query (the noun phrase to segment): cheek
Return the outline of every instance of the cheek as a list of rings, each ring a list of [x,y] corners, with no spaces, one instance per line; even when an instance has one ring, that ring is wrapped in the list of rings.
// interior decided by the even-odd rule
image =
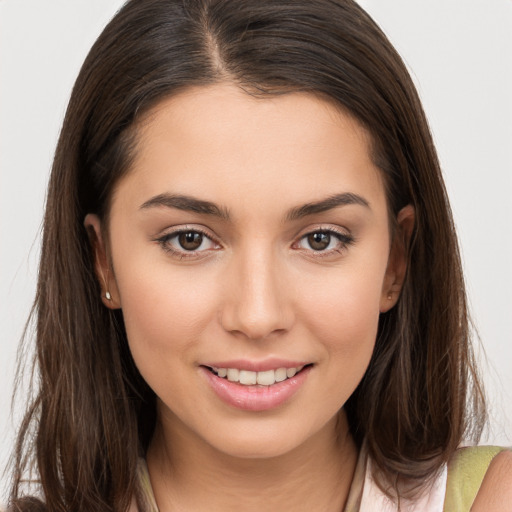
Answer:
[[[380,309],[380,303],[385,270],[385,266],[382,262],[372,265],[359,264],[331,270],[322,275],[318,274],[312,275],[310,279],[302,279],[301,291],[297,290],[297,296],[301,298],[303,311],[312,311],[311,317],[320,320],[325,320],[325,324],[335,325],[343,330],[351,330],[365,324],[371,319],[378,320]]]
[[[211,290],[212,284],[208,285],[208,280],[204,279],[200,272],[191,272],[186,269],[179,272],[174,271],[166,264],[141,265],[136,262],[125,261],[118,271],[117,280],[128,339],[133,356],[136,361],[139,357],[152,357],[169,355],[169,349],[173,352],[194,346],[198,339],[198,334],[203,330],[214,314],[215,309],[212,299],[215,295]]]
[[[373,265],[365,264],[342,267],[320,279],[318,275],[307,284],[307,291],[303,289],[296,295],[301,297],[300,309],[310,334],[320,340],[327,356],[336,360],[336,364],[341,365],[346,373],[362,376],[370,358],[375,344],[380,314],[381,291],[385,272],[385,264],[384,259],[373,260]]]
[[[359,280],[357,287],[357,293],[351,293],[348,288],[331,290],[331,300],[322,302],[318,296],[316,314],[311,315],[310,331],[321,341],[324,359],[327,363],[323,368],[325,380],[326,395],[331,397],[333,410],[340,410],[355,390],[366,372],[374,350],[379,320],[378,291],[371,285],[365,288]]]
[[[337,288],[330,293],[320,294],[316,302],[311,295],[311,304],[309,317],[311,328],[323,341],[324,345],[330,353],[344,356],[350,359],[359,352],[367,353],[372,350],[376,338],[379,315],[379,294],[377,290],[371,288],[367,290],[362,289],[361,283],[358,283],[357,295],[351,294],[347,288],[341,290]],[[326,300],[330,296],[331,300]]]

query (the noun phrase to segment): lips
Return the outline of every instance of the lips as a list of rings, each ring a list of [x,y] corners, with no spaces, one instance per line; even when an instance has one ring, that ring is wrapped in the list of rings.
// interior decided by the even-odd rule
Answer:
[[[281,405],[291,399],[304,383],[312,367],[312,364],[292,363],[295,365],[280,363],[277,367],[257,370],[257,366],[267,366],[269,365],[252,365],[253,369],[248,369],[248,364],[237,364],[233,363],[209,366],[205,365],[201,367],[213,391],[227,404],[236,408],[251,411],[260,411],[272,409]]]

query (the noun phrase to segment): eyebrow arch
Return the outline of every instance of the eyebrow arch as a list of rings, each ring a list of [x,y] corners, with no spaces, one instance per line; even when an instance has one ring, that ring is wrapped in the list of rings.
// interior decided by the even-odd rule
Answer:
[[[289,221],[297,220],[307,216],[324,212],[335,208],[339,206],[352,205],[360,205],[370,209],[369,201],[358,195],[353,193],[339,193],[341,194],[336,194],[325,199],[317,202],[308,203],[290,210],[285,218]]]
[[[189,196],[184,195],[163,193],[153,197],[141,205],[140,209],[147,209],[155,207],[160,207],[175,208],[180,210],[189,211],[201,214],[210,215],[224,219],[229,220],[230,216],[228,210],[220,207],[209,201],[202,200]]]
[[[229,211],[225,208],[219,206],[212,202],[195,198],[191,196],[176,194],[163,193],[152,197],[141,205],[140,209],[147,209],[157,207],[161,207],[174,208],[185,211],[214,216],[226,220],[230,219]],[[285,217],[287,221],[297,220],[307,216],[324,212],[340,206],[351,205],[355,204],[370,208],[368,201],[359,195],[352,193],[339,193],[319,201],[306,204],[290,209]]]

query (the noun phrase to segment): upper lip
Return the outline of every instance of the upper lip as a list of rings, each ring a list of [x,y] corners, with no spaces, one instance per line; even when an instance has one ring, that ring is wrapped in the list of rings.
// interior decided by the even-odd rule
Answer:
[[[273,358],[260,361],[253,361],[244,359],[219,361],[211,362],[200,365],[212,368],[230,368],[256,372],[272,370],[276,370],[280,368],[297,368],[311,363],[307,361],[295,361]]]

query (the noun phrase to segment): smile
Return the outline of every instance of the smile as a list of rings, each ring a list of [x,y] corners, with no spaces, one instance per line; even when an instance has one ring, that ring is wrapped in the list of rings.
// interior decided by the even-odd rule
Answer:
[[[300,365],[299,367],[271,369],[266,371],[257,371],[242,370],[235,368],[219,368],[213,367],[209,368],[212,373],[231,382],[238,383],[247,386],[259,385],[264,386],[270,386],[280,382],[282,382],[293,377],[305,367]]]
[[[252,370],[246,369],[251,363],[240,364],[242,370],[234,361],[230,364],[216,365],[201,365],[200,370],[211,390],[226,404],[237,409],[256,412],[269,410],[277,408],[292,400],[294,396],[305,384],[314,364],[294,363],[298,366],[281,366],[282,362],[274,368],[269,368],[269,362],[255,366],[261,366]]]

